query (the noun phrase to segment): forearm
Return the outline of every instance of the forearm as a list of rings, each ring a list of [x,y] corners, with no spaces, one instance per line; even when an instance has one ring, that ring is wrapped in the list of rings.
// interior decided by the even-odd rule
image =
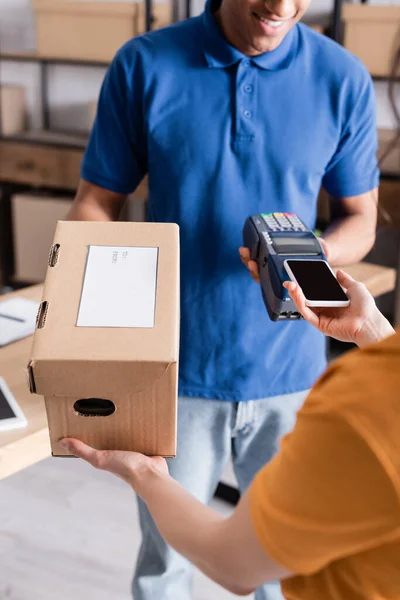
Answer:
[[[354,264],[358,262],[367,254],[374,244],[375,238],[375,221],[366,221],[365,216],[360,214],[350,215],[334,221],[331,226],[327,229],[323,237],[329,245],[331,253],[330,262],[333,266],[344,266]]]
[[[82,179],[79,184],[75,199],[67,218],[68,220],[81,221],[110,221],[117,220],[126,199],[125,195],[102,188]]]
[[[113,220],[113,216],[109,210],[102,206],[97,203],[85,201],[79,201],[75,200],[67,216],[67,220],[76,221],[109,221]]]
[[[378,188],[357,196],[338,198],[342,210],[343,218],[335,219],[326,231],[323,238],[328,242],[329,249],[329,261],[334,266],[344,266],[358,262],[367,254],[374,244],[377,218]]]
[[[162,536],[168,544],[181,554],[217,583],[237,594],[250,593],[251,589],[245,587],[245,576],[232,566],[230,556],[232,542],[227,531],[227,520],[221,517],[211,509],[200,502],[190,494],[178,483],[169,476],[154,471],[140,476],[140,483],[136,479],[133,486],[146,504]]]

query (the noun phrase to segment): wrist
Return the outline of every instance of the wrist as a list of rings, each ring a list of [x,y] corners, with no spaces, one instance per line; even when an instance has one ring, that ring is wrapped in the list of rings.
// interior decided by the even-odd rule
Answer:
[[[376,343],[388,337],[394,333],[394,329],[386,318],[377,310],[375,315],[371,319],[367,319],[357,333],[354,341],[358,347],[363,348],[371,344]]]
[[[149,463],[144,465],[132,472],[129,482],[134,491],[141,497],[143,501],[147,502],[155,488],[162,482],[170,477],[168,473],[165,474],[160,472],[153,464]]]

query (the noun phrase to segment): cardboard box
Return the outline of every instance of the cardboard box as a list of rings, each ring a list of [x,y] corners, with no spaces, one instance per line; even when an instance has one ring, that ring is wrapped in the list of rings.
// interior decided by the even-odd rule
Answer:
[[[360,58],[372,75],[381,76],[386,76],[390,74],[393,64],[394,55],[398,46],[398,37],[400,18],[400,5],[380,6],[376,5],[344,3],[342,15],[345,26],[344,46],[351,52]]]
[[[38,55],[81,60],[106,61],[111,61],[118,49],[131,38],[145,31],[144,22],[144,8],[141,3],[129,2],[101,2],[89,0],[82,1],[76,0],[34,0],[33,5],[36,15],[36,29],[37,49]],[[171,23],[171,7],[169,3],[158,4],[154,3],[153,8],[154,22],[152,28],[156,29]]]
[[[174,456],[176,452],[176,419],[179,330],[179,230],[175,224],[88,222],[59,222],[56,230],[28,369],[31,391],[45,396],[53,456],[68,455],[57,443],[64,436],[75,437],[99,449],[115,449],[137,451],[150,455]]]
[[[24,87],[11,85],[2,85],[0,88],[1,130],[2,135],[13,135],[24,131],[26,124],[26,112],[25,91]]]
[[[57,221],[65,218],[70,209],[72,203],[72,199],[21,194],[12,197],[12,213],[14,256],[14,280],[29,283],[35,283],[44,281],[47,269],[49,249],[52,243]]]
[[[380,166],[381,172],[385,174],[400,175],[400,132],[390,129],[379,129],[378,132],[379,149],[378,154],[378,160],[383,159]],[[385,158],[383,158],[387,150],[388,152]],[[391,147],[389,152],[389,146]]]
[[[172,22],[172,3],[166,1],[162,2],[152,2],[152,9],[153,19],[152,26],[152,30],[158,29],[170,25]],[[137,34],[141,34],[146,32],[146,15],[145,2],[138,2],[137,23]]]

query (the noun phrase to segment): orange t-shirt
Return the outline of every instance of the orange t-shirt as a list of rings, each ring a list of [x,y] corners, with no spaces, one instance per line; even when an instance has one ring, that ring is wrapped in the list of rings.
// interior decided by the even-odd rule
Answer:
[[[283,440],[281,450],[274,460],[260,471],[253,482],[250,493],[252,520],[259,539],[269,556],[296,575],[282,582],[283,595],[289,600],[400,600],[400,331],[393,336],[364,350],[352,352],[333,364],[315,386],[299,413],[295,430]]]

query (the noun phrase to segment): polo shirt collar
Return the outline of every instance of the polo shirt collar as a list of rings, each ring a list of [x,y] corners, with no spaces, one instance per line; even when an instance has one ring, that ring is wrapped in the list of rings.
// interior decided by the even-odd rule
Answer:
[[[211,0],[207,0],[206,6],[201,18],[204,31],[203,44],[203,52],[209,67],[214,68],[223,68],[228,67],[246,58],[262,69],[274,71],[280,70],[288,68],[297,51],[298,41],[298,30],[296,26],[291,29],[280,44],[275,50],[253,57],[248,57],[227,42],[216,22],[211,11]]]

